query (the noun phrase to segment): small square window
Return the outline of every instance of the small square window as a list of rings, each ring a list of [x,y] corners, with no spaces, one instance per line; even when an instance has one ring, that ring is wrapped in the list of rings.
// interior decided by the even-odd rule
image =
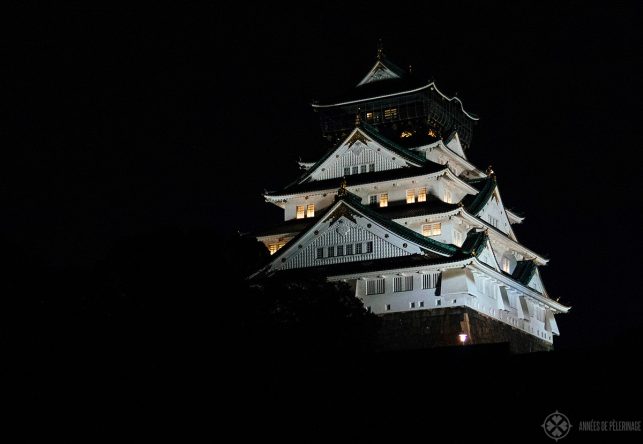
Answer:
[[[424,301],[420,301],[419,303],[419,307],[422,308],[424,307]]]
[[[415,302],[411,302],[410,304],[410,308],[415,308],[415,304],[416,306]]]
[[[386,311],[390,311],[391,310],[391,306],[390,304],[386,304],[385,309]]]
[[[436,306],[441,306],[441,300],[439,299],[437,300],[436,301]]]

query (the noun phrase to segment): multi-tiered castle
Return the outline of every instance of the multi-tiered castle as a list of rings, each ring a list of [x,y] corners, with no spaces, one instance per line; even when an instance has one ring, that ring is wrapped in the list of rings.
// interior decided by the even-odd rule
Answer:
[[[446,345],[508,342],[514,351],[551,350],[554,336],[560,334],[554,315],[570,310],[548,296],[538,269],[549,261],[519,242],[511,227],[524,219],[504,206],[493,169],[480,170],[467,159],[474,124],[479,118],[464,110],[461,100],[444,95],[433,82],[421,81],[386,58],[380,47],[375,64],[349,95],[336,100],[312,105],[320,117],[322,134],[333,147],[314,162],[300,162],[304,174],[282,190],[265,193],[265,200],[284,209],[284,223],[257,234],[272,255],[269,263],[257,274],[268,275],[286,270],[314,267],[332,281],[347,281],[367,309],[383,318],[380,345],[385,349],[422,348]]]

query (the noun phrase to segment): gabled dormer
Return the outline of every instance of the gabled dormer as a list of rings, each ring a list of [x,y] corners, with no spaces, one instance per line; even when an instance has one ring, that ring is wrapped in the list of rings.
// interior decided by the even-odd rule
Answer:
[[[475,256],[479,261],[484,263],[497,271],[500,271],[500,267],[496,259],[488,237],[485,231],[481,231],[471,230],[468,234],[461,248],[464,253]]]
[[[317,162],[308,168],[305,174],[298,179],[297,184],[313,181],[318,181],[355,175],[408,167],[421,167],[430,162],[417,153],[413,152],[398,145],[384,137],[374,128],[367,124],[358,122],[354,130],[335,148],[330,150]]]
[[[486,179],[481,179],[468,182],[479,189],[478,195],[467,195],[462,202],[467,211],[481,220],[510,237],[511,239],[516,240],[516,237],[511,227],[510,221],[501,199],[495,175],[491,170],[487,170],[489,175]]]

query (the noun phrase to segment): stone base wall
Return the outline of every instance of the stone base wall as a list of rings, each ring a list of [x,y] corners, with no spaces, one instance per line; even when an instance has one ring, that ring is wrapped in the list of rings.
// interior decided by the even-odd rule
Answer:
[[[428,310],[421,310],[380,315],[381,325],[376,340],[376,346],[379,351],[408,350],[415,350],[451,346],[461,346],[458,336],[463,331],[461,323],[465,318],[464,313],[468,314],[470,333],[467,343],[472,345],[479,344],[508,344],[511,353],[527,353],[553,350],[553,345],[518,329],[466,307],[450,307]]]

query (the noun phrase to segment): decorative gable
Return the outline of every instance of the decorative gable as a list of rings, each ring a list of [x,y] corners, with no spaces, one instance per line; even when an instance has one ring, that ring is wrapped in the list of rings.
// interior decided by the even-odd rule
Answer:
[[[528,284],[527,283],[528,287],[529,287],[542,294],[546,294],[540,275],[540,272],[536,269]]]
[[[478,217],[486,222],[490,225],[493,226],[513,239],[516,240],[515,236],[512,229],[497,186],[496,186],[487,202],[478,213],[477,216]]]
[[[339,178],[350,175],[378,171],[382,171],[406,167],[410,165],[419,166],[420,162],[413,162],[380,143],[360,128],[356,128],[345,140],[345,141],[314,167],[310,171],[306,178],[313,180],[321,180]]]
[[[284,246],[276,255],[265,271],[273,271],[329,265],[351,262],[380,259],[418,254],[430,257],[440,257],[446,254],[431,251],[427,245],[443,245],[437,242],[428,240],[403,227],[393,228],[363,213],[359,207],[340,199],[318,222]]]
[[[486,239],[484,246],[480,252],[477,255],[478,260],[488,265],[493,268],[497,271],[500,271],[500,268],[497,262],[490,243],[488,239]]]
[[[383,80],[400,78],[401,77],[397,74],[390,68],[378,60],[376,63],[366,76],[359,82],[357,86],[361,86],[365,84]]]

